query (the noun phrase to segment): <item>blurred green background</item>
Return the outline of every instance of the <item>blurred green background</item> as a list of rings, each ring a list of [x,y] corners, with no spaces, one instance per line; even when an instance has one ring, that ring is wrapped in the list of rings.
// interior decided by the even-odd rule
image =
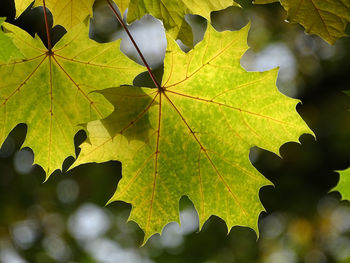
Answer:
[[[193,263],[240,262],[297,263],[350,262],[350,202],[342,201],[339,193],[330,191],[338,182],[339,176],[336,171],[347,168],[350,164],[350,98],[343,92],[350,89],[350,38],[342,38],[332,47],[318,37],[306,35],[300,25],[285,23],[286,13],[278,3],[266,5],[252,5],[250,1],[241,0],[242,9],[232,7],[212,14],[212,24],[218,30],[237,30],[250,21],[252,25],[248,40],[250,48],[240,62],[249,71],[259,71],[280,67],[278,87],[283,94],[302,100],[296,109],[316,134],[316,139],[310,135],[302,135],[299,143],[285,143],[280,150],[282,158],[270,152],[257,148],[251,150],[250,158],[255,167],[275,185],[261,188],[260,199],[266,209],[259,219],[259,239],[253,230],[242,227],[235,227],[228,231],[224,222],[213,215],[198,233],[198,215],[187,197],[180,199],[181,227],[176,223],[171,223],[166,226],[161,236],[155,234],[142,248],[143,232],[134,222],[126,223],[131,206],[119,201],[104,207],[114,192],[121,177],[122,164],[115,162],[100,164],[87,164],[68,172],[55,172],[45,184],[44,170],[37,166],[32,166],[33,154],[29,148],[20,149],[26,134],[25,124],[18,125],[8,137],[0,151],[0,261],[7,263],[38,262],[93,262],[114,263],[189,262]],[[148,15],[129,27],[150,65],[161,75],[166,42],[165,35],[161,22]],[[137,54],[104,0],[97,0],[94,6],[94,16],[90,24],[90,37],[99,42],[107,42],[122,38],[122,51],[133,59],[139,62]],[[1,0],[0,5],[0,16],[28,31],[33,36],[36,32],[45,41],[45,31],[42,8],[28,9],[16,20],[13,0]],[[195,42],[202,40],[207,23],[202,17],[188,15],[186,19],[193,25]],[[57,26],[50,30],[55,43],[65,32],[64,28]],[[75,138],[78,153],[78,145],[87,137],[81,131]],[[64,165],[65,171],[73,161],[73,158],[68,158]],[[142,76],[136,81],[145,81]],[[179,43],[184,50],[189,49]]]

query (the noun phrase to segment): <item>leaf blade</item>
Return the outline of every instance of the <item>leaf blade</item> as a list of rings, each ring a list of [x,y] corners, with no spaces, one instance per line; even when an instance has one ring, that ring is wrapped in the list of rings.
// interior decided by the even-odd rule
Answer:
[[[203,41],[188,53],[183,53],[174,40],[168,37],[168,46],[165,58],[165,66],[162,86],[164,90],[142,89],[141,92],[148,94],[146,107],[133,112],[132,124],[125,122],[124,128],[116,129],[111,135],[105,125],[113,126],[122,115],[118,113],[118,107],[111,116],[103,121],[88,123],[89,141],[80,146],[82,150],[74,166],[89,162],[102,162],[110,160],[120,160],[123,165],[123,177],[110,202],[119,200],[133,204],[129,220],[137,222],[145,233],[145,243],[152,234],[160,233],[165,225],[173,220],[179,222],[178,209],[178,202],[183,195],[187,195],[194,204],[199,214],[200,226],[212,215],[216,215],[224,219],[229,229],[235,225],[249,226],[257,231],[257,218],[264,209],[259,200],[258,191],[262,186],[270,184],[251,164],[248,157],[251,146],[258,146],[277,153],[280,146],[287,141],[297,141],[302,133],[312,133],[294,109],[298,100],[288,98],[278,92],[276,86],[277,70],[262,73],[245,71],[240,65],[240,58],[247,49],[248,26],[239,31],[219,33],[212,28],[208,29]],[[141,140],[130,140],[128,133],[138,126],[139,121],[147,119],[147,135]],[[288,131],[280,132],[284,126],[288,126]],[[120,90],[114,90],[117,97]]]
[[[292,23],[298,23],[302,25],[307,33],[318,35],[330,44],[334,44],[336,40],[347,35],[345,31],[347,26],[350,21],[350,0],[326,0],[328,1],[320,0],[300,0],[296,1],[292,0],[279,0],[281,4],[287,12],[287,19]],[[276,2],[278,2],[273,0],[255,0],[254,4],[262,4]]]
[[[0,48],[1,46],[0,53],[0,61],[4,62],[8,62],[12,59],[17,59],[24,58],[22,53],[19,50],[13,43],[10,38],[5,35],[1,29],[0,31]],[[5,18],[1,18],[0,16],[0,27],[5,20]]]
[[[70,30],[75,26],[79,24],[84,21],[87,17],[92,16],[92,8],[95,0],[74,1],[72,0],[46,0],[45,2],[46,6],[51,12],[53,16],[54,20],[54,24],[58,24],[63,26],[67,31]],[[43,6],[43,0],[36,0],[33,7]]]
[[[0,138],[1,145],[10,131],[19,123],[26,123],[28,127],[26,139],[23,146],[32,148],[35,154],[35,162],[43,167],[48,176],[55,170],[60,168],[65,158],[75,154],[73,138],[76,133],[83,128],[79,125],[90,120],[105,118],[112,112],[113,106],[100,94],[93,91],[132,82],[135,75],[143,71],[143,67],[128,59],[119,49],[119,42],[104,44],[99,44],[88,38],[88,28],[84,23],[73,29],[59,41],[50,54],[41,41],[39,37],[33,38],[25,32],[14,26],[6,23],[5,27],[12,33],[8,34],[27,59],[1,64],[1,75],[5,80],[6,86],[0,89],[0,106],[1,110],[0,121],[3,127]]]
[[[33,1],[34,0],[15,0],[16,16],[17,17],[19,17],[25,10]]]
[[[345,169],[347,170],[339,171],[340,175],[340,180],[338,184],[332,191],[335,191],[333,190],[340,192],[342,196],[342,199],[350,200],[350,169]]]
[[[197,1],[189,0],[180,0],[182,1],[172,0],[164,2],[160,0],[130,0],[128,15],[127,19],[129,23],[141,18],[146,14],[150,14],[163,22],[165,28],[174,39],[180,39],[185,44],[191,48],[193,45],[193,38],[192,29],[185,19],[185,14],[195,14],[203,17],[210,21],[210,12],[224,9],[230,6],[240,6],[232,0],[213,1],[195,0]]]

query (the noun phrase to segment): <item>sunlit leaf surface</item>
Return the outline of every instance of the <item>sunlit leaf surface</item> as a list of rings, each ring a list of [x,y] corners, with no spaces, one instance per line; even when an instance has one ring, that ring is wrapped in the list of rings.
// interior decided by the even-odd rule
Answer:
[[[23,56],[17,47],[15,46],[10,38],[4,34],[2,30],[0,30],[0,61],[4,62],[8,62],[10,59],[19,58],[23,58]],[[0,27],[5,20],[5,18],[0,18]]]
[[[78,125],[89,121],[106,117],[113,109],[112,105],[100,94],[93,91],[128,83],[132,83],[133,78],[144,69],[126,57],[119,49],[119,42],[100,44],[88,38],[88,25],[82,24],[76,27],[63,37],[49,53],[39,37],[33,38],[24,31],[10,24],[5,24],[5,29],[11,32],[5,35],[9,36],[26,58],[14,60],[8,63],[0,63],[0,126],[0,146],[9,133],[18,123],[25,123],[28,127],[27,135],[24,145],[33,149],[35,156],[35,162],[44,168],[48,176],[56,169],[60,168],[65,158],[75,154],[73,138],[77,131],[83,128]]]
[[[27,7],[28,9],[28,6],[35,0],[14,0],[15,2],[16,13],[16,17],[20,16]]]
[[[92,7],[95,0],[74,1],[72,0],[45,0],[46,7],[51,11],[54,20],[54,24],[59,24],[63,26],[67,30],[69,30],[76,25],[82,22],[87,17],[92,15]],[[41,0],[36,0],[34,6],[43,6],[43,1]]]
[[[195,14],[203,17],[210,21],[210,12],[223,9],[233,5],[238,7],[238,4],[231,0],[210,1],[204,0],[170,0],[166,1],[154,0],[131,0],[129,6],[128,14],[127,18],[129,23],[136,20],[147,14],[149,14],[161,20],[169,34],[175,39],[180,39],[185,44],[189,46],[193,46],[193,38],[192,29],[185,19],[185,14]]]
[[[251,164],[248,157],[251,147],[256,146],[278,153],[280,145],[288,141],[297,141],[302,133],[312,133],[295,110],[298,101],[282,95],[276,88],[277,69],[266,72],[247,72],[240,65],[240,58],[248,48],[246,42],[249,26],[239,31],[218,33],[210,26],[203,40],[189,53],[183,53],[172,38],[168,37],[168,45],[164,65],[164,75],[160,89],[155,89],[132,87],[122,87],[102,92],[116,108],[113,114],[102,121],[96,121],[88,123],[89,140],[81,146],[82,150],[74,166],[89,162],[103,162],[111,160],[118,160],[122,162],[122,178],[114,195],[110,201],[121,200],[132,204],[130,219],[138,223],[145,233],[145,242],[152,234],[161,232],[164,226],[171,221],[179,221],[178,211],[179,199],[186,194],[192,201],[199,213],[200,227],[212,215],[216,215],[224,219],[229,229],[235,225],[247,226],[257,230],[257,222],[260,212],[264,210],[259,198],[259,188],[270,183]]]
[[[350,169],[346,169],[348,170],[341,171],[340,174],[340,180],[338,184],[334,190],[339,191],[344,199],[350,200]]]

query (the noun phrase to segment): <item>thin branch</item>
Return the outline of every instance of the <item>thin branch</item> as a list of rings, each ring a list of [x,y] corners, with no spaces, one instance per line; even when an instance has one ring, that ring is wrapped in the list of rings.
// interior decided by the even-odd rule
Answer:
[[[106,0],[109,6],[115,15],[117,19],[126,32],[131,41],[138,53],[142,61],[146,67],[149,74],[157,89],[161,91],[163,90],[163,89],[155,77],[151,69],[143,55],[135,41],[127,27],[118,13],[115,9],[110,1],[111,0]]]
[[[46,5],[45,0],[43,0],[43,7],[45,23],[47,38],[48,43],[47,43],[48,45],[48,49],[50,53],[52,49],[52,45],[50,33],[48,22],[46,7]]]

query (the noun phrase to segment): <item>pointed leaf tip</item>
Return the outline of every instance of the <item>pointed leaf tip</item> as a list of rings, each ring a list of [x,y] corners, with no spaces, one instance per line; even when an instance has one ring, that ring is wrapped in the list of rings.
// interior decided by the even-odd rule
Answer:
[[[350,200],[350,168],[347,169],[342,171],[338,171],[340,175],[340,179],[338,184],[334,189],[333,187],[332,191],[337,191],[342,195],[342,199],[349,200]]]
[[[144,68],[126,57],[120,50],[120,41],[104,44],[98,43],[88,38],[88,27],[84,24],[80,24],[67,33],[53,48],[51,55],[39,38],[33,38],[26,32],[15,26],[5,23],[4,27],[9,31],[6,35],[17,47],[23,55],[25,59],[19,59],[4,63],[0,62],[0,78],[8,85],[0,90],[0,145],[13,128],[20,123],[25,123],[28,127],[27,134],[23,147],[29,147],[34,151],[35,163],[40,165],[44,170],[48,172],[47,176],[57,169],[61,169],[63,161],[69,156],[75,156],[74,137],[77,132],[82,129],[79,125],[96,119],[103,119],[113,111],[113,107],[103,95],[92,91],[125,84],[131,84],[135,76],[142,72]]]

